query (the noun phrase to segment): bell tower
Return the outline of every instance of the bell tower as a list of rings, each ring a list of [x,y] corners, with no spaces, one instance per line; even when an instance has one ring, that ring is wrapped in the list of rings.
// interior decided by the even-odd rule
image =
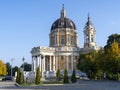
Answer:
[[[84,48],[92,49],[93,47],[93,49],[96,48],[95,34],[95,30],[96,31],[90,19],[89,13],[88,15],[88,20],[84,28]]]

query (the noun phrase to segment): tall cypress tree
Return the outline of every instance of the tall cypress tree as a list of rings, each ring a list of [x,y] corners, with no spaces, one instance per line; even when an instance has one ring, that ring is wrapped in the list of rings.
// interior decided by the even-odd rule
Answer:
[[[61,78],[60,73],[60,69],[58,69],[56,73],[56,76],[58,80],[59,82]]]
[[[71,77],[71,82],[74,83],[77,81],[75,73],[75,71],[74,69]]]
[[[20,68],[18,68],[16,80],[16,82],[20,84]]]
[[[23,73],[20,73],[20,79],[19,84],[23,84],[24,82],[24,77]]]
[[[36,70],[36,75],[35,84],[40,84],[40,71],[39,66]]]
[[[63,83],[69,83],[69,79],[67,70],[65,68],[64,73],[64,78]]]

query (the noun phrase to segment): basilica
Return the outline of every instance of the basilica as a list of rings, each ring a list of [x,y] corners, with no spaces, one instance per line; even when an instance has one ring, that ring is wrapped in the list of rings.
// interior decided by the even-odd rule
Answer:
[[[65,9],[63,5],[61,12],[60,13],[60,17],[52,24],[49,35],[49,47],[43,47],[39,46],[37,47],[33,47],[31,51],[32,57],[32,71],[35,72],[36,72],[36,68],[38,67],[40,68],[41,76],[44,77],[44,73],[48,71],[55,72],[59,69],[62,70],[66,69],[69,70],[77,69],[76,64],[77,66],[79,55],[82,52],[86,53],[91,51],[92,50],[98,50],[99,48],[96,44],[95,37],[95,33],[96,31],[90,19],[89,14],[87,20],[87,21],[84,28],[83,32],[84,36],[84,44],[83,48],[80,48],[78,45],[78,36],[77,29],[75,24],[72,20],[67,17]]]

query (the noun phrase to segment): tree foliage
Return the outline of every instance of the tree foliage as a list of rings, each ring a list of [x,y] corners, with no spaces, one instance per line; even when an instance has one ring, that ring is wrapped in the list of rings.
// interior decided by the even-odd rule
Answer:
[[[69,83],[69,79],[67,69],[65,69],[64,72],[64,76],[63,83]]]
[[[78,68],[79,69],[84,72],[86,72],[90,79],[91,78],[95,78],[95,76],[97,73],[97,69],[98,69],[97,65],[98,65],[96,61],[95,62],[96,56],[96,51],[92,51],[92,52],[85,54],[81,53],[83,54],[80,54],[79,61],[78,62],[78,66],[77,64]]]
[[[71,82],[73,83],[77,82],[75,71],[74,69],[71,77]]]
[[[7,71],[7,75],[10,76],[11,74],[11,66],[9,62],[7,62],[6,65]]]
[[[106,70],[110,73],[111,73],[115,74],[120,73],[120,49],[117,42],[113,42],[110,48],[107,49],[106,56]]]
[[[60,69],[58,69],[56,73],[57,80],[60,81],[61,79]]]
[[[23,84],[24,82],[24,74],[22,73],[20,73],[20,80],[19,84]]]
[[[0,74],[1,76],[5,76],[7,73],[6,63],[5,65],[4,63],[1,59],[0,61]]]
[[[12,68],[12,75],[15,76],[15,72],[17,72],[18,68],[18,66],[16,66]]]
[[[11,76],[11,66],[9,62],[6,63],[7,72],[7,76]],[[12,76],[15,76],[15,72],[19,71],[18,70],[18,66],[14,66],[13,68],[12,66]]]
[[[109,36],[107,42],[107,46],[106,44],[104,48],[106,49],[109,48],[112,44],[113,42],[117,42],[119,45],[120,48],[120,35],[118,34],[113,34]]]
[[[36,73],[35,84],[40,84],[40,71],[39,67],[36,69]]]
[[[24,71],[31,71],[31,69],[32,65],[27,63],[26,61],[24,64]],[[23,64],[22,63],[21,68],[23,68]]]
[[[20,84],[20,68],[18,68],[16,80],[17,83]]]
[[[87,73],[88,76],[93,79],[97,78],[101,79],[105,78],[115,80],[120,80],[120,45],[119,47],[120,41],[120,35],[116,34],[109,36],[109,38],[107,44],[104,49],[102,48],[98,51],[93,51],[89,53],[84,54],[80,54],[77,67],[79,67],[77,68],[84,72]]]
[[[16,82],[19,84],[23,84],[24,82],[24,77],[23,73],[20,72],[20,68],[18,68],[17,73]]]

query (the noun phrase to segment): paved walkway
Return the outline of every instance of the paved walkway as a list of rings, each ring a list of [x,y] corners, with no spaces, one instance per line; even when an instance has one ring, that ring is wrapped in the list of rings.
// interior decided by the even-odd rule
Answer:
[[[0,81],[0,89],[6,88],[10,89],[11,88],[15,88],[16,87],[15,82],[11,81]]]
[[[23,89],[21,90],[27,89],[36,90],[34,89],[45,90],[120,90],[120,82],[114,81],[97,81],[91,80],[87,81],[83,80],[78,80],[78,82],[73,84],[72,83],[70,84],[46,84],[38,86],[27,86],[21,87],[20,85],[20,87],[13,85],[16,83],[12,82],[0,82],[0,89]]]

